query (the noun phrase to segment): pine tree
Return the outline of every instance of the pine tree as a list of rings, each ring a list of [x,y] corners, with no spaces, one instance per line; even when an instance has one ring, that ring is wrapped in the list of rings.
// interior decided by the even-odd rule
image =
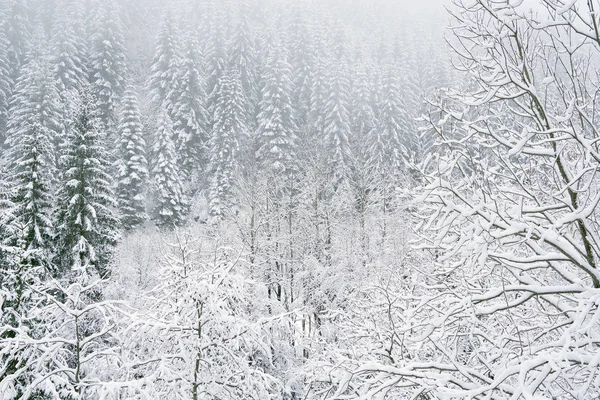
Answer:
[[[6,12],[4,28],[8,42],[8,59],[11,79],[15,82],[20,73],[20,70],[26,61],[26,57],[30,50],[32,34],[34,30],[30,19],[31,11],[27,0],[8,0],[6,5],[5,14]]]
[[[278,44],[272,46],[264,69],[262,81],[261,100],[259,105],[258,126],[258,139],[259,145],[258,158],[263,164],[277,172],[288,171],[295,159],[295,148],[297,126],[295,122],[292,101],[291,67],[287,60],[287,56]]]
[[[172,121],[168,114],[166,107],[163,107],[158,118],[158,123],[157,140],[154,149],[155,158],[156,158],[153,170],[153,176],[155,195],[154,219],[157,225],[161,227],[172,228],[183,225],[185,221],[185,217],[188,211],[188,202],[184,193],[180,169],[177,160],[175,145],[173,140],[174,134]]]
[[[245,119],[245,100],[239,74],[234,71],[229,71],[219,80],[218,91],[218,100],[215,106],[215,119],[211,141],[211,167],[210,210],[213,216],[222,216],[232,209],[233,205],[232,193],[233,177],[233,172],[236,167],[240,140],[247,131],[247,127]]]
[[[57,15],[53,22],[50,43],[54,76],[56,80],[61,102],[61,125],[59,134],[54,142],[55,147],[58,148],[61,138],[65,136],[67,116],[67,104],[70,95],[82,89],[89,82],[88,49],[82,19],[80,15],[79,2],[75,1],[63,0],[57,6]]]
[[[240,10],[240,14],[241,21],[237,27],[237,30],[231,41],[229,48],[229,57],[228,68],[239,71],[241,84],[243,89],[246,100],[246,120],[249,124],[253,124],[256,116],[256,107],[258,100],[258,79],[257,75],[258,63],[256,59],[256,50],[250,30],[249,14],[250,10],[247,4],[243,4]]]
[[[312,132],[317,138],[323,135],[325,123],[325,108],[327,101],[328,91],[330,67],[331,63],[326,54],[326,50],[324,34],[320,29],[317,29],[314,35],[310,51],[313,55],[314,63],[313,61],[311,82],[312,86],[310,92],[310,110],[308,115],[308,119]]]
[[[13,82],[10,71],[10,65],[8,52],[9,46],[8,40],[5,33],[5,29],[0,24],[0,149],[2,148],[6,137],[6,125],[8,117],[8,108],[13,86]]]
[[[114,213],[116,206],[115,196],[112,190],[113,183],[109,170],[108,154],[105,142],[106,135],[102,129],[103,125],[96,116],[96,112],[93,108],[93,98],[85,91],[79,99],[75,99],[72,121],[68,127],[63,144],[58,187],[56,198],[56,209],[55,220],[57,236],[56,244],[57,252],[56,263],[60,273],[66,273],[71,270],[93,266],[102,277],[109,275],[114,247],[118,239],[117,227],[119,222]]]
[[[324,129],[323,129],[325,145],[331,155],[331,159],[330,163],[336,174],[341,174],[347,166],[349,154],[349,138],[351,134],[350,121],[350,84],[347,69],[345,66],[339,64],[330,66],[328,76],[328,97],[324,105]]]
[[[206,100],[205,81],[200,71],[202,66],[198,43],[194,36],[189,36],[186,45],[186,50],[176,80],[175,94],[169,96],[176,99],[173,112],[174,128],[176,135],[176,146],[180,164],[184,172],[189,175],[202,164],[206,162],[206,148],[208,144],[209,135],[210,115],[207,109]]]
[[[99,5],[98,14],[95,19],[90,52],[90,62],[91,66],[90,79],[98,106],[98,117],[109,137],[116,138],[117,108],[126,86],[126,65],[123,29],[121,21],[117,13],[117,8],[114,1],[109,0]]]
[[[375,111],[375,91],[370,85],[370,73],[375,67],[371,64],[361,60],[355,67],[354,77],[352,85],[351,114],[351,124],[353,135],[353,142],[359,142],[364,143],[373,129],[374,129],[377,123]]]
[[[63,94],[70,90],[81,90],[87,81],[89,76],[87,61],[88,49],[85,40],[84,30],[78,12],[78,4],[74,2],[63,2],[57,10],[58,14],[53,25],[53,34],[51,38],[51,46],[53,55],[54,73],[57,80],[59,91]]]
[[[120,146],[119,172],[117,186],[117,199],[119,207],[122,226],[126,229],[130,229],[140,224],[146,219],[144,189],[148,176],[148,172],[146,156],[146,145],[138,100],[134,89],[129,86],[124,95],[121,114],[119,122]]]
[[[304,125],[309,122],[309,118],[311,114],[311,108],[313,84],[316,57],[314,49],[310,42],[311,38],[308,34],[309,30],[303,16],[296,15],[292,22],[292,59],[294,96],[295,108],[297,112],[297,120],[300,125]]]
[[[177,75],[181,56],[180,52],[179,37],[180,35],[172,20],[170,15],[166,15],[163,19],[156,40],[156,51],[151,66],[151,72],[148,83],[155,106],[165,105],[171,115],[173,110],[175,99],[171,95],[176,94],[172,90],[176,83]]]
[[[227,63],[227,43],[226,18],[222,15],[222,11],[214,11],[214,14],[210,20],[210,24],[209,39],[206,45],[205,53],[207,62],[206,68],[208,104],[208,108],[213,114],[219,94],[219,82],[226,69]]]
[[[402,135],[406,133],[405,124],[407,120],[400,87],[400,79],[396,70],[391,66],[387,66],[383,72],[380,105],[379,103],[378,126],[370,137],[370,152],[372,161],[380,170],[388,170],[391,168],[399,168],[402,164]]]
[[[47,259],[51,237],[53,236],[50,218],[50,196],[54,173],[54,152],[53,143],[59,131],[59,98],[49,62],[45,56],[32,54],[15,86],[15,93],[11,101],[11,110],[8,125],[7,153],[5,161],[10,172],[9,187],[11,191],[14,208],[12,212],[14,219],[10,222],[19,237],[13,239],[25,252],[37,250],[45,251],[43,258]]]
[[[15,236],[11,228],[10,221],[14,219],[14,217],[11,212],[15,208],[11,201],[8,178],[9,172],[9,168],[3,161],[0,165],[0,263],[7,262],[11,248],[12,250],[11,242]],[[8,266],[8,264],[0,264],[0,265],[4,265]],[[2,280],[0,277],[0,283]]]

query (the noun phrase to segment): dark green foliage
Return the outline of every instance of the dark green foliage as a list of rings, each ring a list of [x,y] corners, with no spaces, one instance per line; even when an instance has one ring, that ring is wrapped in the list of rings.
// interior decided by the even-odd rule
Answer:
[[[117,226],[119,222],[114,213],[116,202],[112,189],[113,183],[109,171],[108,156],[105,145],[105,136],[101,124],[96,117],[91,96],[85,94],[76,100],[71,122],[68,128],[62,148],[62,156],[60,162],[59,186],[56,197],[57,206],[55,221],[57,234],[56,247],[56,264],[62,274],[74,268],[93,266],[101,276],[106,276],[109,272],[114,246],[117,242],[118,236]]]

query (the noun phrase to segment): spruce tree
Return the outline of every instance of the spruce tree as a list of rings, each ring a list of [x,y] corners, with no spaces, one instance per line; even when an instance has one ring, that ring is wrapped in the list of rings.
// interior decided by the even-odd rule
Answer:
[[[401,138],[405,131],[405,124],[407,120],[405,108],[400,89],[400,79],[395,68],[391,66],[386,66],[383,71],[380,94],[378,117],[378,125],[371,135],[369,140],[371,160],[378,169],[385,170],[396,169],[402,165],[402,143]]]
[[[202,64],[197,40],[193,36],[189,36],[186,43],[186,50],[176,78],[176,85],[173,89],[175,93],[170,96],[175,99],[173,114],[176,145],[179,163],[186,175],[190,175],[193,171],[198,169],[200,165],[206,162],[207,155],[206,148],[208,144],[209,136],[210,115],[207,109],[206,100],[205,81],[201,73]]]
[[[109,171],[109,155],[106,148],[104,127],[96,116],[96,110],[93,109],[94,100],[87,90],[79,98],[74,100],[72,118],[68,127],[62,147],[58,188],[56,196],[56,208],[55,221],[57,237],[56,244],[57,251],[56,262],[60,273],[65,273],[73,269],[94,267],[102,277],[109,275],[113,252],[118,239],[117,227],[119,222],[114,213],[116,206],[115,196],[112,189],[113,181]]]
[[[90,58],[91,69],[90,74],[90,80],[98,107],[98,117],[107,135],[112,139],[116,139],[116,125],[118,105],[126,86],[126,64],[124,40],[122,23],[117,12],[115,1],[108,0],[99,4],[98,12],[93,22],[93,32],[91,41]]]
[[[311,77],[310,104],[308,116],[308,122],[313,135],[317,138],[324,134],[325,116],[325,106],[328,100],[327,98],[329,91],[328,83],[331,61],[327,58],[324,34],[318,28],[312,38],[311,48],[310,51],[313,56],[313,61]]]
[[[370,80],[369,71],[374,69],[373,65],[362,62],[356,68],[352,86],[351,113],[352,143],[355,144],[354,148],[358,146],[364,146],[369,137],[377,124],[374,107],[374,96],[372,87],[370,85]]]
[[[51,45],[53,57],[54,72],[59,90],[63,95],[68,91],[81,89],[87,82],[89,75],[88,67],[87,63],[88,51],[81,19],[78,14],[77,3],[72,2],[63,5],[57,10],[58,14],[53,24],[53,34],[51,38]]]
[[[232,210],[234,204],[232,196],[233,172],[236,167],[240,140],[247,132],[245,106],[246,102],[244,96],[239,74],[235,71],[227,71],[219,81],[217,102],[215,106],[215,119],[211,141],[211,166],[210,211],[213,216],[222,216]]]
[[[250,28],[249,16],[250,10],[247,4],[243,4],[240,10],[240,16],[241,20],[231,41],[229,48],[229,59],[228,68],[239,71],[240,79],[246,101],[246,119],[249,124],[253,124],[256,114],[256,108],[259,93],[257,71],[258,67],[257,54],[251,33]]]
[[[157,106],[164,105],[172,116],[175,99],[171,96],[177,93],[172,90],[176,83],[178,70],[181,56],[180,51],[179,38],[180,34],[172,20],[170,15],[166,15],[162,20],[156,40],[156,50],[152,61],[150,75],[148,82],[153,102]]]
[[[30,18],[31,14],[30,5],[28,0],[8,0],[6,4],[4,20],[6,21],[4,27],[8,43],[8,57],[10,72],[10,76],[13,82],[17,80],[21,67],[26,63],[26,57],[30,50],[33,28]]]
[[[365,164],[369,162],[369,142],[378,124],[375,109],[375,92],[370,85],[371,81],[371,74],[368,72],[374,70],[374,65],[364,61],[359,55],[357,64],[355,68],[352,86],[352,95],[350,107],[351,111],[350,123],[351,127],[350,147],[352,154],[353,163],[355,169],[366,169]]]
[[[173,228],[184,224],[186,215],[188,211],[188,202],[184,192],[180,169],[177,160],[175,145],[173,140],[174,134],[173,123],[165,106],[163,106],[158,116],[157,137],[153,152],[155,156],[155,164],[153,170],[153,182],[155,194],[154,219],[156,223],[159,227]]]
[[[349,150],[349,138],[351,134],[350,121],[350,84],[347,69],[344,65],[336,64],[332,64],[329,69],[327,78],[328,86],[328,97],[324,103],[323,118],[324,120],[323,137],[326,149],[328,150],[331,158],[330,163],[333,172],[338,175],[343,174],[348,164]]]
[[[292,41],[291,47],[292,51],[293,84],[295,108],[297,113],[297,118],[299,125],[304,125],[308,123],[311,115],[311,107],[313,84],[313,80],[315,73],[315,57],[314,47],[311,43],[311,38],[308,34],[309,30],[304,16],[297,15],[292,22],[292,26],[293,30],[291,35]]]
[[[126,230],[131,229],[140,224],[146,219],[144,189],[148,176],[148,172],[146,156],[146,143],[144,137],[144,128],[142,124],[139,104],[134,88],[129,87],[124,94],[119,126],[120,144],[119,148],[120,152],[117,188],[117,197],[122,225]]]
[[[10,223],[18,236],[13,239],[25,252],[37,250],[44,252],[43,258],[47,259],[52,233],[50,198],[54,173],[54,152],[53,143],[59,131],[59,97],[49,62],[45,56],[31,53],[29,62],[23,67],[23,71],[15,87],[15,93],[11,101],[10,116],[8,123],[8,148],[5,160],[9,174],[8,184],[14,206],[12,213],[14,217]]]
[[[14,206],[11,201],[11,197],[8,179],[9,169],[5,162],[0,162],[0,262],[5,262],[9,257],[10,250],[12,246],[10,245],[13,238],[15,237],[10,226],[10,222],[13,218],[11,211],[14,210]]]
[[[8,51],[9,43],[2,25],[0,25],[0,149],[2,148],[6,137],[6,126],[8,115],[8,108],[13,86],[13,82],[10,71],[10,65]]]
[[[258,123],[258,140],[259,144],[258,157],[260,162],[277,172],[283,172],[289,170],[295,159],[295,150],[297,125],[295,124],[292,96],[291,67],[287,60],[287,56],[279,45],[275,44],[271,48],[263,74],[262,82],[261,99],[259,106]]]
[[[226,19],[220,10],[214,12],[214,16],[210,20],[209,40],[207,42],[205,52],[207,62],[206,69],[207,83],[208,107],[209,111],[213,113],[213,123],[215,107],[219,96],[219,82],[226,69],[227,63],[227,42]]]

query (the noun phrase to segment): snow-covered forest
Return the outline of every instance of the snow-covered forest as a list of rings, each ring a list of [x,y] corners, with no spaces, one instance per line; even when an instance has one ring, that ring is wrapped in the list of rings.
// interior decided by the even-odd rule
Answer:
[[[0,0],[0,400],[302,400],[435,400],[439,399],[518,400],[600,400],[600,0]]]

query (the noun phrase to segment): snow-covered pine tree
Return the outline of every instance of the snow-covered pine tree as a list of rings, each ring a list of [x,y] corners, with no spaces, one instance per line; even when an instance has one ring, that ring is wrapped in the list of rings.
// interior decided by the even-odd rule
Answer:
[[[373,89],[370,85],[370,76],[369,71],[375,70],[373,65],[363,61],[359,61],[355,67],[354,77],[352,85],[352,95],[350,107],[351,111],[351,121],[350,121],[352,132],[351,142],[353,150],[360,148],[364,148],[370,136],[377,125],[377,121],[374,106],[374,97]]]
[[[292,94],[291,67],[287,60],[288,56],[279,43],[273,43],[270,48],[262,78],[261,100],[259,104],[257,139],[259,147],[257,157],[261,163],[273,172],[284,172],[289,170],[296,157],[295,151],[297,127],[294,117]]]
[[[311,132],[318,141],[323,134],[324,130],[325,106],[328,100],[327,98],[329,94],[328,79],[331,72],[330,69],[331,63],[327,54],[325,34],[320,28],[315,28],[312,38],[310,52],[313,56],[312,74],[310,96],[310,105],[308,117],[309,128]]]
[[[246,103],[240,79],[239,72],[228,70],[219,81],[217,102],[215,106],[213,131],[212,132],[210,153],[211,157],[210,161],[211,167],[210,208],[211,214],[215,216],[223,216],[232,209],[234,202],[232,195],[233,172],[236,168],[240,141],[247,132],[245,107]]]
[[[91,66],[90,79],[98,107],[98,117],[108,137],[115,139],[117,135],[116,128],[118,106],[121,97],[126,87],[126,73],[127,69],[125,51],[123,28],[116,3],[112,0],[107,0],[98,5],[98,10],[93,22],[94,23],[90,51],[90,62]]]
[[[123,98],[121,114],[119,122],[120,146],[120,156],[118,162],[117,198],[122,226],[127,230],[135,227],[143,222],[146,218],[144,188],[148,178],[148,167],[146,157],[146,142],[144,138],[144,128],[141,121],[141,115],[136,90],[130,86],[126,91]]]
[[[110,273],[113,250],[119,236],[117,229],[119,222],[115,214],[116,202],[113,190],[113,180],[109,171],[110,166],[108,153],[105,142],[106,138],[102,123],[97,119],[94,100],[87,89],[78,98],[73,99],[72,114],[61,150],[59,182],[56,197],[55,227],[56,231],[56,265],[62,275],[74,268],[93,266],[103,278]]]
[[[170,14],[166,14],[163,18],[160,26],[156,40],[156,50],[152,62],[150,75],[148,83],[155,106],[164,106],[172,116],[174,105],[176,98],[170,96],[177,94],[173,89],[176,85],[177,75],[181,58],[179,41],[180,39],[180,34]]]
[[[185,195],[181,178],[180,168],[177,162],[177,157],[174,139],[173,123],[165,106],[159,111],[156,142],[153,151],[155,159],[155,163],[152,172],[155,195],[155,204],[153,213],[153,217],[159,227],[172,228],[185,224],[185,217],[188,211],[188,201]]]
[[[179,163],[182,169],[188,177],[195,170],[199,170],[207,161],[207,149],[209,137],[210,115],[207,109],[207,97],[205,89],[206,82],[201,72],[203,67],[197,39],[191,35],[187,38],[185,52],[176,79],[176,85],[173,89],[174,93],[168,96],[176,100],[173,111],[174,129],[177,134],[175,139]]]
[[[239,71],[241,84],[243,89],[246,100],[246,119],[250,129],[254,126],[256,114],[256,108],[258,101],[259,89],[257,72],[258,68],[257,52],[255,48],[254,38],[252,36],[251,28],[249,19],[251,10],[247,2],[243,2],[239,11],[241,20],[237,27],[229,45],[228,68]]]
[[[62,0],[57,7],[57,15],[54,21],[53,25],[51,41],[51,47],[53,56],[54,74],[57,80],[57,85],[61,94],[66,94],[67,91],[74,90],[79,90],[85,85],[89,78],[89,74],[87,62],[88,52],[87,44],[85,38],[83,24],[79,15],[79,5],[77,2]]]
[[[3,260],[0,300],[3,305],[0,339],[13,339],[21,331],[27,331],[36,336],[41,325],[30,313],[36,306],[31,284],[42,282],[53,268],[51,264],[54,247],[54,237],[51,216],[52,212],[50,196],[53,189],[55,168],[54,157],[55,148],[53,142],[60,128],[59,97],[53,72],[43,41],[36,41],[16,85],[12,101],[9,128],[8,148],[5,160],[7,170],[10,207],[4,220],[9,234],[6,243],[11,249],[1,256]],[[18,398],[26,385],[37,378],[35,372],[23,366],[31,360],[31,352],[24,348],[12,349],[10,344],[3,346],[8,351],[0,355],[0,381],[13,388]],[[0,388],[0,393],[6,393],[4,388]]]
[[[213,123],[214,121],[214,109],[219,96],[219,81],[226,69],[227,63],[227,41],[226,18],[221,10],[214,10],[213,6],[214,14],[207,22],[209,23],[209,39],[206,44],[206,48],[204,52],[207,61],[206,70],[207,81],[208,109],[213,115]]]
[[[9,244],[14,236],[12,233],[9,221],[13,219],[11,212],[14,208],[14,205],[12,204],[9,190],[8,175],[8,169],[4,162],[0,162],[0,265],[8,266],[8,259],[13,247]],[[2,283],[2,278],[0,278],[0,286]]]
[[[57,5],[57,14],[52,23],[52,35],[50,39],[50,44],[54,76],[56,80],[61,103],[60,131],[54,142],[54,146],[57,147],[65,134],[66,128],[68,99],[71,93],[81,90],[89,82],[88,48],[81,10],[82,4],[73,0],[61,0]]]
[[[308,123],[311,110],[311,104],[313,84],[315,57],[314,46],[310,45],[311,38],[309,34],[309,28],[304,15],[298,10],[292,18],[291,25],[291,61],[293,73],[294,107],[297,113],[296,118],[300,127]]]
[[[9,43],[3,25],[0,25],[0,149],[3,147],[6,136],[6,125],[8,117],[8,108],[13,86],[13,82],[10,71],[10,65],[8,52],[9,48]]]
[[[350,84],[348,68],[341,64],[336,64],[332,63],[329,68],[327,73],[328,91],[328,96],[324,104],[324,108],[323,112],[324,118],[323,138],[325,146],[330,155],[330,165],[332,172],[339,177],[343,175],[348,165],[348,159],[350,154],[349,143],[349,139],[351,135],[350,120]]]
[[[53,235],[52,231],[50,198],[53,185],[55,158],[53,143],[59,131],[59,96],[47,56],[37,51],[31,53],[15,86],[15,92],[11,102],[8,129],[7,150],[4,161],[9,174],[8,184],[14,209],[11,214],[15,217],[9,223],[17,236],[13,238],[15,244],[26,252],[35,251],[42,251],[38,263],[48,259],[50,250],[50,242]]]
[[[5,3],[4,12],[4,18],[0,18],[5,21],[4,27],[9,46],[8,49],[8,56],[11,80],[12,79],[14,83],[20,74],[20,70],[26,61],[26,57],[30,50],[32,34],[34,30],[32,26],[30,5],[28,0],[9,0]]]
[[[393,66],[389,65],[383,68],[381,84],[382,84],[380,97],[378,119],[378,126],[369,137],[370,156],[373,163],[377,168],[383,171],[389,171],[403,166],[403,144],[402,136],[407,135],[406,128],[407,119],[403,99],[401,93],[401,86],[398,72]]]

